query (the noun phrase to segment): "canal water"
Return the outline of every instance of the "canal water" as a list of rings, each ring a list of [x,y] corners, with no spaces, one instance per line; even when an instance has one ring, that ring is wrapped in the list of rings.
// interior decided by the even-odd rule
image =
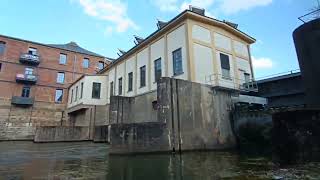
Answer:
[[[108,156],[108,145],[102,144],[96,144],[88,142],[74,143],[65,143],[35,144],[31,142],[0,142],[0,179],[86,179],[103,179],[126,180],[194,180],[192,179],[207,180],[223,179],[230,180],[237,179],[242,180],[287,179],[320,179],[320,163],[310,163],[306,164],[280,168],[273,164],[268,158],[262,157],[251,157],[240,155],[234,152],[199,152],[185,153],[181,155],[148,155],[126,156]]]

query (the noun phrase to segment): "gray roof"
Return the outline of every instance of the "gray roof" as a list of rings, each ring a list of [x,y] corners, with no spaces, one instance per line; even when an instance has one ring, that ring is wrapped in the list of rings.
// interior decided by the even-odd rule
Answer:
[[[296,73],[292,73],[283,75],[275,76],[270,78],[262,79],[257,81],[258,84],[270,82],[275,81],[286,79],[291,78],[297,77],[301,76],[301,72],[294,72]]]
[[[63,44],[47,44],[47,46],[48,46],[61,49],[74,52],[80,53],[93,56],[104,57],[104,56],[98,54],[87,50],[81,47],[77,44],[74,42],[69,42],[71,43]]]

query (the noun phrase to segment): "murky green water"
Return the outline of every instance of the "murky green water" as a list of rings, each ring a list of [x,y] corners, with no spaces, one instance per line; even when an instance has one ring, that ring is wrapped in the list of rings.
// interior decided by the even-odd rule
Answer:
[[[186,153],[181,156],[177,155],[150,155],[128,156],[108,156],[108,146],[103,144],[94,144],[89,142],[77,143],[34,144],[31,142],[0,142],[0,179],[103,179],[126,180],[156,180],[173,179],[181,180],[198,179],[202,180],[227,179],[253,180],[260,179],[269,179],[281,177],[288,179],[320,179],[320,163],[310,163],[303,165],[282,169],[276,168],[267,158],[250,158],[237,155],[239,154],[228,152],[202,152]]]

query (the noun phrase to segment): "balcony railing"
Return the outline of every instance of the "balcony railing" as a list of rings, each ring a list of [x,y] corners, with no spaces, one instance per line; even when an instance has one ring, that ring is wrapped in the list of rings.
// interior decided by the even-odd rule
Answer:
[[[258,91],[258,87],[257,82],[252,79],[248,80],[241,79],[235,78],[231,76],[229,77],[225,77],[221,74],[212,74],[205,77],[205,83],[215,87],[227,88],[228,89],[237,90],[245,92],[256,92]]]
[[[17,74],[16,77],[16,82],[26,84],[35,84],[37,81],[37,77],[36,75],[28,74]]]
[[[23,63],[33,65],[39,65],[40,61],[40,57],[37,55],[33,55],[28,53],[24,53],[20,55],[20,62]]]
[[[25,97],[13,96],[11,102],[11,103],[15,105],[26,106],[32,106],[34,104],[34,100],[33,98]]]

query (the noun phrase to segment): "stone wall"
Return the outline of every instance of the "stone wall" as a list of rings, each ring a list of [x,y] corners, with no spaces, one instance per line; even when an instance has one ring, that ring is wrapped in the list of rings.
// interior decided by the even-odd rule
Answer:
[[[87,127],[65,127],[50,126],[46,127],[37,127],[34,139],[34,142],[58,142],[77,141],[83,141],[90,140],[89,133],[89,128]]]
[[[0,101],[0,140],[33,140],[34,134],[35,136],[35,131],[36,127],[41,126],[60,126],[66,124],[67,117],[64,112],[64,105],[48,103],[40,102],[35,102],[34,107],[20,107],[12,105],[10,100],[2,99]]]

